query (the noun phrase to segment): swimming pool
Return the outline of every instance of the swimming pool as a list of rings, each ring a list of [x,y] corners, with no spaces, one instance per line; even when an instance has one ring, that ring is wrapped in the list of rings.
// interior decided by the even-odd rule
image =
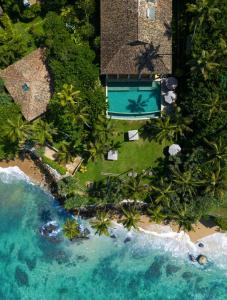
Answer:
[[[153,117],[158,115],[160,111],[161,107],[160,83],[155,81],[151,82],[109,82],[107,86],[108,110],[108,116],[118,119],[141,119]]]

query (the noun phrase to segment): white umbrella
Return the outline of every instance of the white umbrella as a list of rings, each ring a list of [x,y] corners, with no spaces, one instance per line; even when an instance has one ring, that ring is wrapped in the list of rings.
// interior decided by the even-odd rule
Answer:
[[[168,91],[168,92],[165,96],[164,94],[164,99],[166,103],[171,104],[174,102],[175,102],[175,101],[177,97],[176,93],[173,91]]]
[[[177,144],[173,144],[169,147],[168,151],[171,156],[173,156],[180,152],[181,151],[181,147]]]

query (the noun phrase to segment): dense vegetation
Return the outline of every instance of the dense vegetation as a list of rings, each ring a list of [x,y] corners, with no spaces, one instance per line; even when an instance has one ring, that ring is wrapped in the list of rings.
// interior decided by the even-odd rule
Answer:
[[[174,43],[174,73],[179,79],[177,106],[168,114],[163,114],[161,118],[148,121],[141,129],[141,136],[164,145],[175,142],[182,147],[181,153],[171,157],[166,150],[164,156],[158,160],[155,167],[149,165],[140,173],[113,177],[97,180],[86,190],[81,187],[77,177],[63,179],[59,184],[59,192],[67,209],[73,209],[89,204],[97,204],[102,211],[114,206],[122,215],[122,222],[128,229],[137,227],[138,217],[137,211],[146,212],[156,222],[160,222],[164,219],[175,221],[186,230],[190,230],[193,224],[212,209],[222,203],[226,189],[227,126],[227,37],[226,24],[227,6],[224,0],[206,0],[188,1],[174,1],[173,37]],[[0,126],[5,129],[0,141],[0,158],[13,156],[28,140],[42,147],[47,142],[55,146],[58,150],[57,158],[60,163],[68,162],[79,153],[84,159],[85,164],[90,160],[102,159],[109,149],[118,149],[120,145],[115,138],[116,132],[112,122],[105,118],[106,105],[104,92],[99,79],[99,45],[98,28],[99,24],[96,20],[99,8],[95,0],[70,1],[64,0],[49,0],[27,9],[22,8],[20,2],[8,0],[2,5],[6,14],[0,20],[2,27],[0,31],[0,67],[5,67],[24,55],[26,46],[20,36],[15,35],[13,24],[17,19],[21,22],[29,22],[39,15],[43,19],[43,32],[31,31],[36,46],[46,46],[47,61],[53,82],[54,92],[46,117],[31,124],[24,122],[16,106],[1,86],[0,95],[0,109],[5,115],[0,114]],[[108,234],[108,214],[100,212],[94,227],[98,233]],[[69,222],[65,228],[71,238],[70,225],[74,232],[78,231],[76,225]],[[122,199],[132,199],[133,201],[122,205]]]

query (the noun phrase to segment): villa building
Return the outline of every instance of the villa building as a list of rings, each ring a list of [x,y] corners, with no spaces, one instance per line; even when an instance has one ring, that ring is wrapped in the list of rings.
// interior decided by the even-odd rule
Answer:
[[[160,111],[160,84],[151,80],[155,74],[172,74],[172,39],[171,32],[172,10],[172,0],[101,0],[101,74],[106,77],[107,89],[107,95],[109,106],[108,114],[113,117],[119,118],[138,117],[148,117]]]
[[[14,100],[20,107],[22,113],[26,120],[31,121],[35,119],[41,115],[46,112],[47,106],[51,97],[51,85],[49,73],[46,66],[45,62],[44,49],[39,48],[34,51],[20,60],[9,66],[5,69],[0,71],[0,76],[3,80],[6,88]]]

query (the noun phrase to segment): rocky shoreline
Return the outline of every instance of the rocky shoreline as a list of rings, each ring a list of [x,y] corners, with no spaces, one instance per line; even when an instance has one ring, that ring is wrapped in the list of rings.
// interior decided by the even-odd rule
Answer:
[[[14,160],[4,161],[0,161],[0,167],[5,168],[17,166],[30,178],[33,183],[38,185],[45,190],[51,193],[55,197],[59,198],[57,192],[56,184],[57,182],[55,177],[45,164],[44,164],[34,155],[30,153],[26,153],[23,158],[15,158]],[[213,224],[207,224],[200,222],[194,226],[194,230],[187,233],[192,241],[194,243],[203,238],[218,232],[220,232],[219,228]],[[150,222],[150,219],[146,216],[142,214],[144,209],[144,205],[141,205],[141,219],[139,225],[139,227],[145,230],[157,230],[155,223]],[[80,210],[80,214],[88,218],[94,216],[97,208],[96,205],[90,205],[92,206],[81,208]],[[174,232],[178,231],[177,224],[171,223],[167,225],[170,226]],[[109,204],[109,208],[118,215],[118,211],[116,209],[113,205]],[[165,224],[162,225],[165,226]]]

